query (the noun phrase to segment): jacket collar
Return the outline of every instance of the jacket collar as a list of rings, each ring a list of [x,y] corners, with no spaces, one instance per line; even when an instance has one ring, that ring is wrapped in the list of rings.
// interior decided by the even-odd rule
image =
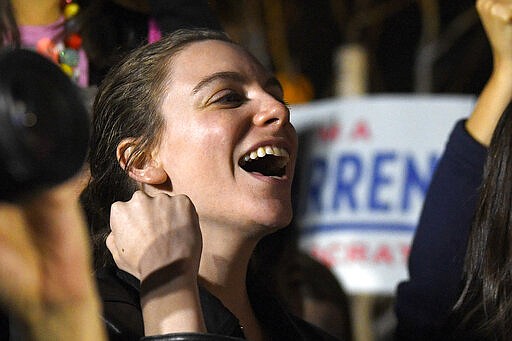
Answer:
[[[267,332],[276,340],[302,340],[303,338],[294,318],[285,310],[283,306],[267,288],[264,282],[252,276],[248,276],[248,291],[252,306],[258,318]],[[126,303],[135,307],[141,312],[139,295],[140,289],[140,281],[128,273],[115,267],[100,269],[96,274],[99,280],[101,296],[104,301],[114,301]],[[239,321],[222,303],[218,298],[213,295],[204,288],[199,285],[199,293],[203,315],[208,333],[237,337],[244,337]]]
[[[205,289],[199,285],[199,295],[203,314],[208,332],[214,334],[226,335],[239,337],[243,336],[238,319],[224,306],[220,300]],[[110,277],[114,277],[119,280],[124,284],[124,291],[119,289],[108,291],[102,290],[102,299],[121,300],[134,306],[136,306],[141,312],[139,295],[140,291],[140,282],[137,278],[126,272],[115,267],[102,269],[97,273],[97,277],[103,282]]]

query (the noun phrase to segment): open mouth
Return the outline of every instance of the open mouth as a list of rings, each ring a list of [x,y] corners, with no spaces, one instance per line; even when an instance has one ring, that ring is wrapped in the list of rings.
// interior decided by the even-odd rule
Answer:
[[[263,146],[247,153],[240,159],[238,163],[241,168],[248,172],[257,173],[261,174],[265,176],[282,177],[286,174],[286,166],[290,159],[289,154],[285,149],[274,146]]]

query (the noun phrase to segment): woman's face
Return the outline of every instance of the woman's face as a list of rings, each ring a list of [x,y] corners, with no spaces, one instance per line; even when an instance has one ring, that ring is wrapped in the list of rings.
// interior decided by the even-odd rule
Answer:
[[[160,145],[157,152],[157,157],[169,178],[170,188],[165,188],[172,194],[187,194],[196,207],[202,225],[207,224],[220,227],[262,227],[267,231],[287,225],[292,217],[291,200],[291,186],[297,151],[297,138],[295,130],[289,121],[289,110],[283,103],[282,88],[275,78],[240,47],[223,41],[209,40],[191,44],[176,55],[172,65],[169,88],[162,106],[162,114],[165,120],[165,127]]]

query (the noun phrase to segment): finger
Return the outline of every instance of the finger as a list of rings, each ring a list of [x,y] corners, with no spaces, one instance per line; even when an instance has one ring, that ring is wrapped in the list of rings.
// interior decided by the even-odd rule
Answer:
[[[111,234],[116,235],[116,236],[123,231],[123,228],[126,224],[125,220],[130,218],[130,211],[127,210],[127,203],[118,201],[119,202],[114,202],[111,206],[110,216],[109,221],[110,219],[110,224]]]
[[[509,24],[512,20],[512,7],[510,3],[495,3],[491,8],[491,14],[503,20]]]
[[[112,254],[117,253],[117,248],[115,244],[114,237],[112,233],[109,233],[109,234],[106,239],[106,245],[108,249]]]
[[[111,233],[107,236],[106,241],[106,243],[107,247],[111,254],[117,266],[120,267],[120,263],[122,263],[114,237],[112,233]]]
[[[476,4],[477,9],[481,15],[491,15],[500,19],[506,22],[512,22],[512,3],[509,1],[484,0],[478,0]]]
[[[124,253],[124,249],[119,250],[119,249],[115,241],[115,237],[111,232],[106,239],[106,244],[108,249],[112,255],[116,264],[119,266],[120,263],[123,263],[122,258],[120,252],[121,250],[121,253]]]
[[[153,198],[145,192],[141,190],[138,190],[134,192],[130,201],[141,201],[149,198]]]

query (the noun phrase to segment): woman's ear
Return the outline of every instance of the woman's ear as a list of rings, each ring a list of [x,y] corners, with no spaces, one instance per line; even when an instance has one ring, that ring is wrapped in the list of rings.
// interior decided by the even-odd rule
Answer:
[[[119,144],[117,148],[117,158],[120,165],[123,169],[126,169],[127,165],[129,166],[127,170],[128,175],[133,179],[141,183],[155,185],[161,184],[167,181],[168,177],[159,160],[154,157],[153,153],[139,152],[135,154],[136,148],[136,139],[124,139]]]

